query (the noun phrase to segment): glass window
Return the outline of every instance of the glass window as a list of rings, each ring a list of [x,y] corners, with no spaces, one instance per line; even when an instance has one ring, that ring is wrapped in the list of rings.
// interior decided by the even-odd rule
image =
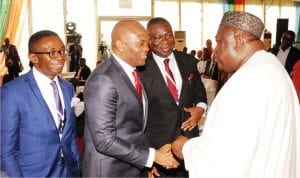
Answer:
[[[156,0],[154,4],[154,17],[162,17],[168,20],[170,23],[174,31],[180,30],[179,23],[179,5],[177,1],[168,1]]]
[[[99,0],[97,1],[98,11],[98,15],[101,16],[151,16],[151,0]]]

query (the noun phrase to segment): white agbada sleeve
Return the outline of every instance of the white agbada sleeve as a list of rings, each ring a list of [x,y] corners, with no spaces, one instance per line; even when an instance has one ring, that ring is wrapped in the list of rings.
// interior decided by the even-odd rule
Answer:
[[[189,172],[189,178],[195,178],[203,177],[208,178],[252,178],[295,178],[300,166],[295,164],[299,162],[299,127],[300,111],[295,90],[287,74],[284,69],[274,56],[264,51],[259,51],[252,56],[227,82],[218,94],[213,102],[208,114],[203,133],[200,137],[191,139],[183,146],[183,152],[186,168]]]

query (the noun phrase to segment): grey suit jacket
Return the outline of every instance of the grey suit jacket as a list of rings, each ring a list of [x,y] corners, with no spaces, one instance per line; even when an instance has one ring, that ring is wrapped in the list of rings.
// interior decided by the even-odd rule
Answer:
[[[86,124],[84,132],[84,147],[82,163],[82,172],[84,177],[139,177],[140,171],[146,164],[149,153],[149,148],[145,146],[144,136],[144,132],[146,125],[147,106],[148,101],[144,92],[146,107],[145,116],[144,116],[142,100],[139,97],[132,83],[123,69],[113,56],[94,70],[86,83],[84,94],[86,117]]]

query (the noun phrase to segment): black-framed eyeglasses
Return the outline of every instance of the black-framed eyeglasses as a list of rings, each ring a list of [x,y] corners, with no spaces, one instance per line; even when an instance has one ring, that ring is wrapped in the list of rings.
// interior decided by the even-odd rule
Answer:
[[[67,57],[66,56],[68,55],[68,51],[66,50],[61,50],[57,51],[52,51],[46,52],[32,51],[29,53],[40,54],[48,54],[50,58]]]
[[[173,38],[174,38],[173,33],[169,32],[170,33],[162,34],[158,34],[153,36],[152,39],[157,43],[161,43],[163,39],[165,39],[169,41],[170,40]]]

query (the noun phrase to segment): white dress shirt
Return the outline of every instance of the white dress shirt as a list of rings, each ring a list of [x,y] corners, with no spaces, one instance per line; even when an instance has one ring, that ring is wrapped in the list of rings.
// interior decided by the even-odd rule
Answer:
[[[278,52],[277,57],[283,66],[285,66],[285,65],[287,58],[288,55],[291,48],[292,47],[287,48],[284,52],[281,48],[282,47],[279,47],[279,51]]]
[[[48,106],[53,117],[57,128],[59,127],[59,123],[60,123],[57,113],[57,110],[53,93],[53,89],[50,83],[51,83],[52,80],[40,72],[34,67],[33,68],[33,75],[41,93]],[[65,107],[64,102],[63,95],[61,89],[60,84],[58,81],[57,75],[54,79],[56,82],[58,88],[60,99],[62,104],[63,110],[63,112]],[[60,136],[61,138],[61,135]]]
[[[174,54],[172,52],[167,58],[163,58],[159,56],[154,53],[152,53],[153,55],[153,57],[159,68],[165,81],[165,82],[167,86],[167,73],[165,70],[165,66],[164,61],[165,59],[169,59],[169,67],[172,72],[172,73],[174,77],[175,82],[177,91],[178,91],[178,96],[180,97],[181,90],[182,86],[182,79],[180,71],[178,67],[178,65],[175,58]],[[207,104],[203,102],[200,102],[195,105],[198,107],[200,107],[204,109],[205,112],[207,108]],[[177,101],[177,105],[179,104]]]

